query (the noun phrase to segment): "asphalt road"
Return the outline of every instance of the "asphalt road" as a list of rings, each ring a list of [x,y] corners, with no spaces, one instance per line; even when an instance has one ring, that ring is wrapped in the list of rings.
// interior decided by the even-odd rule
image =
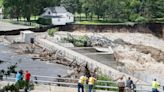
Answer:
[[[32,28],[34,27],[28,26],[18,25],[10,23],[0,21],[0,31],[8,31],[20,29],[25,29]]]
[[[0,69],[7,69],[7,67],[8,67],[15,64],[16,62],[18,63],[18,67],[17,70],[21,70],[19,69],[25,70],[23,71],[29,70],[32,75],[45,76],[50,76],[55,77],[60,74],[61,75],[67,75],[67,70],[69,70],[69,68],[58,64],[48,64],[42,61],[38,60],[32,60],[30,56],[26,55],[22,55],[16,54],[14,53],[14,49],[13,49],[9,47],[7,46],[9,45],[3,45],[1,42],[0,45],[0,60],[6,61],[4,63],[0,64]]]

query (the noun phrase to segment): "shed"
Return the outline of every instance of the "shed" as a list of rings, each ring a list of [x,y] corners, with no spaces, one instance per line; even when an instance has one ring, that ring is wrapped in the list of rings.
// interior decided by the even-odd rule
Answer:
[[[35,39],[35,33],[31,31],[23,31],[20,33],[22,41],[26,43],[34,43]]]

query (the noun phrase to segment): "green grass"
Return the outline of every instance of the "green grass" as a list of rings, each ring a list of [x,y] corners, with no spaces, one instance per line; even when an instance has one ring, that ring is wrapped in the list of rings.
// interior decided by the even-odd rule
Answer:
[[[31,19],[31,22],[35,21],[40,17],[38,16],[31,16],[30,21]],[[21,21],[27,21],[25,18],[21,17],[20,20]]]
[[[0,8],[2,6],[3,0],[0,0]]]
[[[85,17],[85,14],[83,13],[80,14],[76,13],[75,14],[76,17],[81,17],[79,16],[84,17]]]
[[[113,23],[109,21],[82,21],[80,22],[76,22],[76,24],[90,25],[130,25],[132,26],[136,23],[131,22],[117,23]]]

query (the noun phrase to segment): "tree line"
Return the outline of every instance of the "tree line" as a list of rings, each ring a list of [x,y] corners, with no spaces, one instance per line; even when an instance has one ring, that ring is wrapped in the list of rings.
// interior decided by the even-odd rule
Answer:
[[[5,16],[11,18],[17,18],[18,20],[22,17],[29,21],[31,16],[37,16],[43,13],[44,8],[49,7],[57,6],[61,5],[65,7],[66,9],[74,14],[76,13],[81,18],[82,13],[86,18],[90,18],[91,21],[96,15],[97,20],[107,20],[105,21],[111,20],[115,22],[122,22],[129,21],[136,22],[149,21],[153,21],[157,19],[158,18],[164,18],[164,0],[3,0],[3,4]]]

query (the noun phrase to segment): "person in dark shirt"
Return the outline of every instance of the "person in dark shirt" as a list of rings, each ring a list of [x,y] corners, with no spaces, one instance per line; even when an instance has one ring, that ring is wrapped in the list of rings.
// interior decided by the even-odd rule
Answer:
[[[20,70],[19,72],[21,76],[21,81],[22,81],[24,76],[23,75],[23,70]]]
[[[129,77],[127,81],[126,80],[126,84],[127,92],[131,92],[131,91],[133,88],[133,82],[130,77]]]

